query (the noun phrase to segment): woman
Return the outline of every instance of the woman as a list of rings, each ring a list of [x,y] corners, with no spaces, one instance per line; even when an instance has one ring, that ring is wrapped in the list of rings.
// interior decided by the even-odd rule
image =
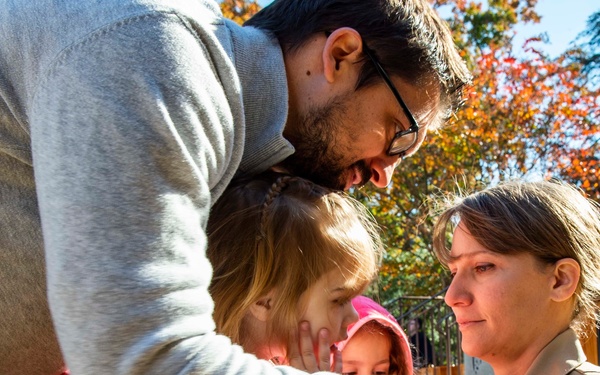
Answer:
[[[512,182],[486,189],[456,202],[443,212],[434,229],[434,250],[440,261],[450,269],[453,278],[444,300],[453,310],[462,335],[462,348],[465,353],[488,362],[496,375],[517,375],[600,374],[600,368],[588,363],[578,340],[589,328],[594,326],[598,315],[600,291],[600,211],[597,204],[583,197],[581,193],[566,184],[544,181],[540,182]],[[451,248],[447,247],[448,229],[454,229]]]

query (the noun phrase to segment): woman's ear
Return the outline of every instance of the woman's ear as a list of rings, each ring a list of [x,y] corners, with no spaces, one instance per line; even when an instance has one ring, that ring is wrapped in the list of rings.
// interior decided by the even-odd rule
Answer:
[[[360,64],[354,64],[361,59],[363,46],[362,39],[359,33],[354,29],[347,27],[342,27],[334,31],[328,36],[324,46],[322,56],[323,60],[324,74],[327,81],[331,83],[338,79],[348,79],[350,74],[357,75],[354,71],[360,68]]]
[[[271,291],[256,301],[250,306],[249,310],[252,315],[258,320],[264,322],[270,319],[270,315],[272,311],[273,302],[275,294],[275,291]]]
[[[579,264],[572,258],[559,259],[554,265],[553,278],[553,283],[551,293],[551,298],[557,302],[561,302],[570,299],[576,291],[579,282],[581,270]]]

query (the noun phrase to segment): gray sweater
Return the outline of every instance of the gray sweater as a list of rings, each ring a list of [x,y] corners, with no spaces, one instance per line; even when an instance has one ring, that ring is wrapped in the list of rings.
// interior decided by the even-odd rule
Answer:
[[[243,28],[222,19],[217,3],[205,0],[3,0],[0,9],[0,374],[54,375],[63,363],[56,336],[72,374],[258,374],[301,373],[288,367],[275,367],[250,355],[214,332],[213,303],[207,291],[212,271],[205,254],[206,238],[204,230],[211,205],[235,174],[257,173],[289,156],[294,148],[281,136],[287,113],[287,85],[282,53],[276,40],[253,28]]]

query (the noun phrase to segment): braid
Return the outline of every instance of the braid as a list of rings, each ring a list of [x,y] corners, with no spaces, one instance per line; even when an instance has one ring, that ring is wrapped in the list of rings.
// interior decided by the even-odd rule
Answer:
[[[265,238],[265,233],[267,218],[267,211],[272,203],[281,193],[284,188],[288,186],[289,182],[295,178],[292,176],[283,176],[278,178],[271,186],[268,191],[266,195],[265,201],[262,207],[260,229],[259,238]]]

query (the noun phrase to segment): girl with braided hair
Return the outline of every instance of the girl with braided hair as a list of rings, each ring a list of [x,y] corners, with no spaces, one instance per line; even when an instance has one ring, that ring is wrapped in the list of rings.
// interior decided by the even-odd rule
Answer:
[[[214,316],[218,332],[227,335],[247,352],[277,364],[294,364],[292,358],[297,351],[297,330],[300,323],[306,321],[310,323],[311,337],[316,350],[325,337],[320,336],[321,328],[327,328],[329,336],[325,338],[329,347],[347,337],[347,327],[359,318],[351,303],[352,298],[360,294],[377,274],[382,248],[376,225],[365,207],[344,193],[333,191],[301,178],[270,171],[258,176],[233,183],[213,206],[208,225],[208,256],[213,266],[213,275],[210,290],[215,303]]]

